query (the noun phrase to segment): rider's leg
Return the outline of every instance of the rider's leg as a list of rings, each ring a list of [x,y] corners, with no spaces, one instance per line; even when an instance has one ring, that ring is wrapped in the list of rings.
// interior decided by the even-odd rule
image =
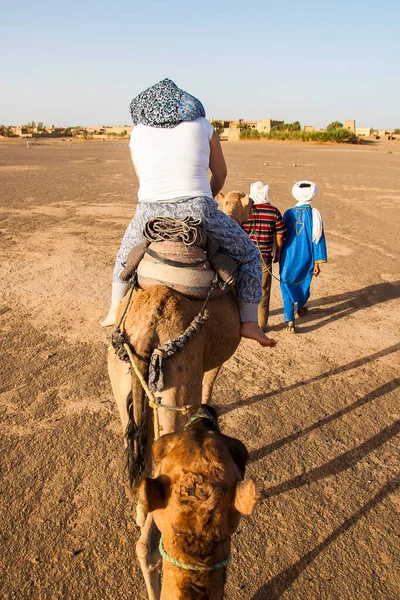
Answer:
[[[265,335],[258,324],[258,306],[262,298],[261,287],[262,278],[260,257],[258,249],[241,227],[232,219],[217,209],[216,201],[206,198],[207,206],[204,222],[206,230],[212,234],[220,244],[221,249],[237,261],[239,265],[239,272],[236,286],[239,302],[240,314],[242,323],[241,332],[242,337],[256,340],[263,346],[275,346],[276,342]]]
[[[128,255],[131,249],[135,246],[140,244],[143,238],[142,233],[144,225],[147,219],[144,214],[143,206],[139,202],[135,215],[128,226],[123,237],[116,259],[113,276],[112,287],[111,304],[107,315],[100,325],[105,327],[117,324],[117,315],[120,304],[129,289],[129,283],[120,280],[119,276],[125,267]]]

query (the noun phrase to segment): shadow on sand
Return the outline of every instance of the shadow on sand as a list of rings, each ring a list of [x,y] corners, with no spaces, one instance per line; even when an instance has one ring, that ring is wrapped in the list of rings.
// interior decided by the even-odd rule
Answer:
[[[266,446],[257,450],[250,452],[250,462],[256,461],[264,457],[281,448],[287,444],[295,441],[300,438],[325,425],[334,421],[374,400],[400,387],[400,378],[396,378],[369,393],[346,407],[335,413],[327,416],[321,419],[317,422],[302,430],[297,431]]]
[[[218,413],[223,414],[228,413],[240,407],[240,408],[251,405],[277,395],[303,387],[317,382],[332,376],[337,375],[368,364],[380,358],[396,352],[400,350],[400,342],[385,349],[370,355],[361,358],[318,375],[307,380],[302,380],[284,387],[246,399],[226,405],[220,407]]]
[[[350,315],[360,310],[374,306],[378,304],[396,299],[400,297],[400,280],[392,283],[382,283],[376,284],[360,289],[309,301],[306,306],[311,309],[309,314],[301,319],[301,327],[298,333],[306,333],[312,331]],[[282,309],[275,309],[270,311],[270,315],[282,315]],[[272,331],[282,329],[283,323],[276,326],[272,326],[267,330]],[[310,325],[307,324],[318,319],[318,322]]]
[[[261,587],[253,596],[250,600],[278,600],[284,594],[308,566],[332,543],[348,530],[373,509],[381,503],[388,495],[396,490],[400,487],[400,477],[397,477],[385,484],[376,495],[360,508],[360,509],[347,519],[318,545],[302,557],[295,563],[277,575]]]
[[[293,478],[278,485],[269,488],[261,492],[261,498],[266,499],[301,487],[308,484],[340,473],[347,470],[352,467],[375,449],[381,446],[400,432],[400,420],[396,420],[391,425],[384,428],[377,434],[361,444],[331,460],[325,464]]]

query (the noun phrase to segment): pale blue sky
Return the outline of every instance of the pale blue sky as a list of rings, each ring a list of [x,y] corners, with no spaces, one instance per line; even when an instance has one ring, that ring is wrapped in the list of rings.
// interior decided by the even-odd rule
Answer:
[[[180,86],[201,99],[209,117],[256,119],[268,116],[322,127],[331,121],[355,118],[358,126],[379,128],[400,127],[400,1],[338,0],[327,4],[324,0],[282,0],[275,2],[264,0],[206,0],[197,3],[180,0],[114,0],[64,1],[0,0],[0,51],[1,61],[0,124],[18,124],[32,120],[59,125],[130,124],[128,106],[133,96],[164,77],[170,77]]]

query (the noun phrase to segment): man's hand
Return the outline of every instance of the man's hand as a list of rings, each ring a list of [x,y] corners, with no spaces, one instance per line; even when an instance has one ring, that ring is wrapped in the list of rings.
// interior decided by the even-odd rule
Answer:
[[[320,273],[320,268],[318,263],[316,263],[315,262],[314,267],[313,273],[316,278]]]
[[[273,261],[274,263],[278,263],[280,260],[280,250],[277,249],[275,253],[275,255]]]

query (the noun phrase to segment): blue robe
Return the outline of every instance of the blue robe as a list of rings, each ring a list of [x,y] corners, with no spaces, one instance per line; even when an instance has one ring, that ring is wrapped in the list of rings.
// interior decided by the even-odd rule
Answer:
[[[286,211],[283,218],[287,230],[280,258],[280,275],[281,281],[280,285],[284,308],[284,321],[294,321],[294,303],[298,304],[298,308],[302,308],[310,297],[310,287],[315,263],[327,262],[327,256],[324,230],[318,244],[312,241],[312,207],[293,208]],[[303,282],[298,285],[289,285],[295,282]]]

